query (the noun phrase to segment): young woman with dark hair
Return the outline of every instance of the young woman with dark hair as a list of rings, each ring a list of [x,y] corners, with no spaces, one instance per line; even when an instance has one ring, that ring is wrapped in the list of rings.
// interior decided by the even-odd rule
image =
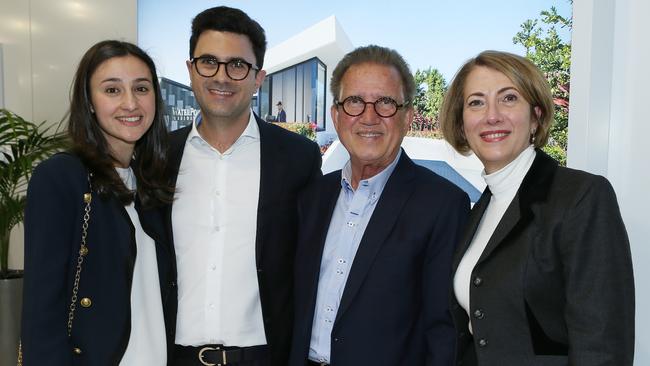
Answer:
[[[162,115],[162,100],[154,63],[144,51],[130,43],[110,40],[97,43],[86,52],[77,69],[72,89],[68,131],[71,142],[70,150],[52,157],[37,167],[29,184],[25,222],[25,263],[22,347],[24,364],[89,365],[165,365],[167,359],[168,329],[174,325],[164,320],[175,311],[174,290],[175,259],[159,207],[172,201],[174,192],[163,176],[166,165],[166,131]]]

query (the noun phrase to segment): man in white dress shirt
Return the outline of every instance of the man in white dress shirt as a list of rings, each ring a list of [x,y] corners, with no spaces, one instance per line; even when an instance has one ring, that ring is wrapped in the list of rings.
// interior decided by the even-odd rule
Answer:
[[[221,6],[205,10],[193,19],[190,43],[190,59],[186,62],[194,93],[201,110],[192,125],[171,134],[171,179],[175,179],[177,192],[175,201],[169,210],[177,265],[178,303],[175,337],[172,365],[195,365],[286,366],[293,316],[292,273],[297,223],[296,192],[320,175],[320,152],[316,144],[296,134],[262,121],[251,110],[252,96],[264,81],[265,73],[262,69],[266,44],[264,29],[241,10]]]

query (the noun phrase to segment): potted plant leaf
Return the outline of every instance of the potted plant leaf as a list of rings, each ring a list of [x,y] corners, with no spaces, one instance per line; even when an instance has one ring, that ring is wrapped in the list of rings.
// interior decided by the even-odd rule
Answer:
[[[20,318],[20,311],[22,300],[22,271],[8,269],[8,259],[11,230],[24,219],[24,211],[26,200],[25,195],[28,181],[34,167],[42,160],[65,147],[67,138],[64,132],[59,130],[60,123],[56,126],[47,126],[44,122],[37,124],[25,120],[19,116],[5,109],[0,109],[0,365],[9,364],[16,361],[15,356],[19,338]]]

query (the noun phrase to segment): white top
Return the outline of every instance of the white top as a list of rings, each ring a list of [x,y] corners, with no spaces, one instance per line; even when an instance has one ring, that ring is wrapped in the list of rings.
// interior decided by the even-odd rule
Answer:
[[[175,344],[194,346],[209,344],[219,344],[242,347],[266,344],[266,340],[258,285],[255,249],[258,201],[260,185],[260,139],[259,128],[251,111],[248,125],[241,135],[229,149],[222,154],[203,139],[196,129],[201,117],[194,121],[185,146],[176,185],[177,191],[172,210],[172,221],[178,273],[178,311]]]
[[[166,343],[166,336],[156,255],[156,245],[153,239],[145,233],[141,226],[139,217],[132,203],[125,207],[135,230],[136,254],[131,291],[131,328],[128,345],[120,363],[121,366],[138,365],[166,365],[167,360]],[[128,189],[135,190],[135,177],[131,168],[115,168]]]
[[[454,278],[454,290],[458,303],[470,314],[470,292],[471,274],[505,212],[515,196],[525,176],[532,164],[536,154],[533,145],[529,145],[517,158],[501,169],[489,175],[483,171],[482,175],[486,182],[492,194],[490,201],[482,217],[475,234],[457,269]],[[469,330],[472,332],[471,319],[470,315]]]

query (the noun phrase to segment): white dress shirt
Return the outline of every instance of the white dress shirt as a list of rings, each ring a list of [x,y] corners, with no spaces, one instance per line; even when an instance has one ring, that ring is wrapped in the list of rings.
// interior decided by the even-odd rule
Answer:
[[[162,304],[156,253],[156,245],[153,239],[144,232],[133,203],[125,207],[135,230],[136,254],[131,291],[131,327],[129,339],[126,350],[120,362],[120,366],[137,365],[166,365],[167,357],[166,335]],[[135,191],[135,178],[131,168],[115,168],[128,188]]]
[[[501,169],[488,175],[483,171],[483,176],[492,194],[490,201],[481,219],[471,243],[460,262],[454,277],[454,290],[458,303],[470,314],[470,285],[472,272],[504,214],[506,210],[514,198],[525,176],[532,164],[536,154],[532,144],[511,162]],[[470,315],[469,330],[472,332],[471,319]]]
[[[379,199],[388,180],[395,168],[401,154],[401,149],[393,162],[378,174],[368,179],[360,181],[356,190],[352,188],[351,181],[352,175],[351,166],[349,160],[342,170],[341,189],[330,223],[321,260],[317,297],[308,356],[312,361],[330,363],[331,335],[343,292],[359,245]]]
[[[193,124],[184,149],[176,186],[177,191],[172,210],[172,218],[178,277],[178,307],[176,344],[194,346],[206,344],[219,344],[242,347],[266,344],[257,274],[255,245],[256,237],[258,200],[260,184],[260,140],[259,127],[251,111],[248,125],[242,134],[228,150],[222,153],[208,144],[197,131],[200,114]]]

